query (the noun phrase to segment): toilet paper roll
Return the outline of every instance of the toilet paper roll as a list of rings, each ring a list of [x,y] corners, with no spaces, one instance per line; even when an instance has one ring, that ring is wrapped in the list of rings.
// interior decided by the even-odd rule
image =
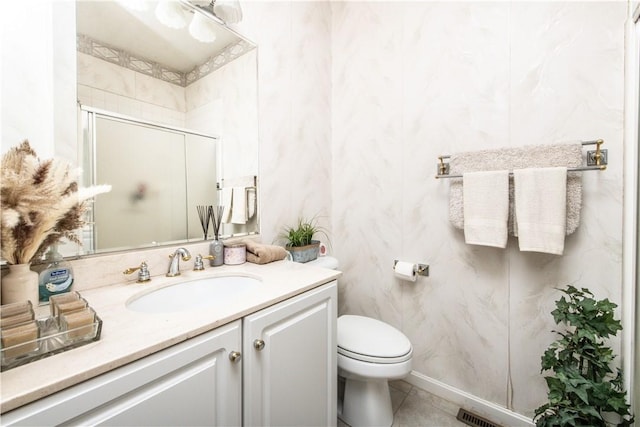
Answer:
[[[415,271],[417,266],[415,264],[408,262],[399,261],[394,265],[394,270],[395,276],[400,279],[412,282],[415,282],[417,278]]]
[[[318,256],[326,256],[327,254],[327,246],[323,243],[321,242],[319,246],[319,249]]]

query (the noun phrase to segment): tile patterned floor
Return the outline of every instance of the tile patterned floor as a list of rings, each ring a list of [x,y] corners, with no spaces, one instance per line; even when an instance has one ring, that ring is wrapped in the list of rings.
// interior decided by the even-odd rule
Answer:
[[[454,404],[400,380],[400,381],[390,381],[390,388],[394,417],[393,427],[458,427],[467,425],[456,420],[456,417],[459,407]],[[349,427],[347,424],[338,419],[338,427]]]

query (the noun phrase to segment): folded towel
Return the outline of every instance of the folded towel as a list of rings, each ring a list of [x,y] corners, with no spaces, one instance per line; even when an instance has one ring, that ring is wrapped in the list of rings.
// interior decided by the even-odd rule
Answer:
[[[227,223],[231,222],[231,216],[233,199],[233,195],[232,188],[226,187],[221,189],[222,206],[224,207],[221,220],[223,223]]]
[[[551,167],[578,167],[582,165],[582,146],[580,140],[556,144],[485,150],[452,154],[450,161],[450,174],[455,175],[471,172],[508,169],[513,170],[517,169]],[[582,173],[573,171],[567,173],[567,180],[566,235],[572,234],[579,225],[582,200]],[[462,179],[454,178],[450,180],[450,194],[449,219],[453,226],[459,229],[464,229],[463,188]],[[516,235],[513,225],[515,212],[513,204],[514,196],[513,183],[510,179],[510,200],[508,229],[510,235]]]
[[[509,170],[501,171],[475,172],[463,174],[464,229],[465,242],[469,244],[489,246],[502,248],[506,247],[508,235],[507,225],[509,202],[508,194],[509,184]]]
[[[274,245],[267,245],[255,242],[251,240],[247,240],[243,242],[246,243],[247,253],[246,261],[258,264],[264,264],[285,259],[288,253],[283,247]]]
[[[246,187],[232,187],[232,204],[231,219],[231,223],[236,224],[246,224],[247,220],[247,192]]]
[[[535,168],[514,170],[515,206],[515,220],[520,250],[563,255],[566,224],[566,190],[567,172],[566,167],[556,167],[554,168]]]
[[[247,188],[247,219],[249,219],[253,218],[256,212],[257,205],[256,200],[257,199],[256,194],[256,188],[254,187],[251,187]]]

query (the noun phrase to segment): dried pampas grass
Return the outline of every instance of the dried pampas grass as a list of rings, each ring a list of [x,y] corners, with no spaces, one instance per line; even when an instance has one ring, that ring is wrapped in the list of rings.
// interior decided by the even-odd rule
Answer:
[[[0,219],[2,244],[1,249],[2,257],[10,264],[24,264],[38,258],[53,244],[63,238],[81,244],[74,231],[85,224],[84,217],[94,196],[111,190],[111,186],[107,185],[79,188],[77,180],[81,170],[71,168],[67,162],[57,159],[40,161],[26,139],[20,146],[13,148],[2,157],[0,189],[1,212]]]

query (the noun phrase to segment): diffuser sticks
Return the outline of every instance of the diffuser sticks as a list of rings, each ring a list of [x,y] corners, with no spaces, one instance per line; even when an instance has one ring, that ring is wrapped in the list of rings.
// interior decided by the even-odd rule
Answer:
[[[217,206],[217,216],[214,210],[214,206],[210,205],[197,205],[196,207],[204,235],[204,240],[207,240],[210,221],[213,224],[214,240],[219,240],[220,224],[221,226],[222,215],[224,208],[223,206]]]
[[[222,214],[224,210],[224,206],[217,206],[217,217],[214,212],[213,206],[209,206],[209,215],[211,218],[213,224],[214,230],[214,240],[219,240],[219,234],[222,216]]]
[[[212,211],[212,206],[198,205],[196,206],[201,225],[203,230],[204,236],[204,240],[207,240],[209,224],[210,219],[210,215]]]

